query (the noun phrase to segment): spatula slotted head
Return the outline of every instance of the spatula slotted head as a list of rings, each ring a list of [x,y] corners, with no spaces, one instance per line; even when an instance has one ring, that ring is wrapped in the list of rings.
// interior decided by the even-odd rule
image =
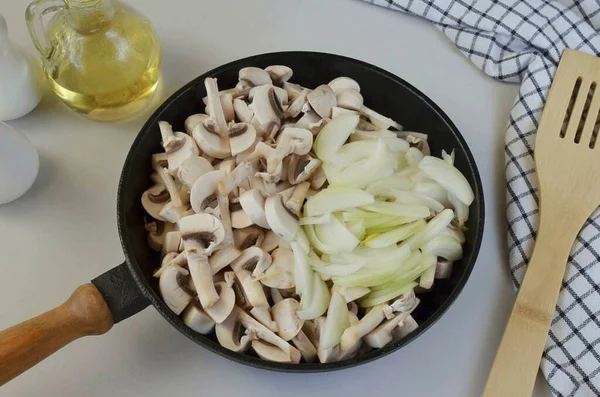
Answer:
[[[577,51],[567,49],[563,54],[550,91],[539,126],[536,139],[535,156],[536,169],[539,183],[542,207],[551,207],[555,210],[564,210],[567,205],[570,213],[574,207],[578,218],[584,217],[583,222],[600,202],[600,140],[598,136],[600,128],[600,58]]]

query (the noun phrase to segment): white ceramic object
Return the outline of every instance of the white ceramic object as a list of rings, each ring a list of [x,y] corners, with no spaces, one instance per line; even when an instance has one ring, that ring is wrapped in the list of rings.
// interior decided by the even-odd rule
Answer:
[[[16,46],[10,43],[8,36],[7,25],[4,18],[0,13],[0,119],[5,121],[19,118],[31,112],[39,103],[41,98],[39,86],[39,78],[36,76],[34,66],[29,56]]]
[[[39,169],[39,157],[36,149],[23,134],[18,132],[8,125],[4,123],[0,122],[0,205],[10,202],[18,198],[28,191],[35,181],[37,177]]]

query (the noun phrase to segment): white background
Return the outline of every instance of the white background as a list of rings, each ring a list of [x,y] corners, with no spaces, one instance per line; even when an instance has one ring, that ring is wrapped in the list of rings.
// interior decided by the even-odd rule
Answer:
[[[312,50],[336,53],[368,61],[406,79],[440,105],[462,132],[474,153],[484,185],[487,219],[482,249],[471,277],[458,300],[434,327],[402,350],[368,365],[333,373],[300,375],[273,373],[241,366],[202,349],[172,328],[152,307],[114,327],[107,335],[79,340],[0,389],[0,397],[44,396],[188,396],[235,395],[330,396],[387,395],[467,397],[480,395],[514,298],[505,250],[504,130],[518,87],[495,82],[470,64],[441,33],[424,21],[354,0],[255,0],[251,1],[133,0],[127,1],[152,20],[162,41],[164,59],[161,101],[191,79],[216,66],[252,54],[281,50]],[[0,330],[60,304],[78,284],[85,283],[123,261],[116,224],[116,190],[121,168],[130,145],[149,113],[123,124],[105,124],[84,120],[68,110],[49,94],[35,112],[13,123],[38,146],[41,158],[41,173],[32,190],[16,202],[0,207],[0,266]],[[8,21],[11,38],[29,51],[34,52],[23,19],[28,0],[3,0],[0,9]],[[536,396],[549,396],[548,388],[540,381]]]

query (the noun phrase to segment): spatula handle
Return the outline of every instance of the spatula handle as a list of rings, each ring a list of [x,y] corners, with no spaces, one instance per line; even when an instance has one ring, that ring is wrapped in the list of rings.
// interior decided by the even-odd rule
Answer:
[[[542,217],[533,253],[502,339],[484,390],[484,397],[526,397],[531,396],[561,286],[570,250],[579,228],[567,228],[554,225],[556,216],[549,221]]]
[[[90,283],[77,288],[69,299],[63,304],[52,310],[0,332],[0,387],[4,384],[49,356],[61,348],[73,341],[84,336],[105,334],[112,326],[113,320],[111,314],[102,296],[95,286]]]

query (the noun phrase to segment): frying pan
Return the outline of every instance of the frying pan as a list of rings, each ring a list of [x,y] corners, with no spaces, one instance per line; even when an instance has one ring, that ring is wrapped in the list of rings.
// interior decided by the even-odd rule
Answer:
[[[151,304],[177,330],[205,348],[240,363],[264,369],[294,372],[317,372],[343,369],[374,360],[395,351],[411,342],[438,320],[454,301],[463,288],[474,266],[482,238],[484,222],[484,205],[481,181],[472,155],[459,131],[441,109],[421,92],[400,78],[375,66],[356,60],[331,54],[308,52],[279,52],[248,57],[217,68],[193,80],[175,93],[159,107],[141,129],[127,156],[120,179],[117,201],[118,227],[125,258],[124,262],[76,290],[69,300],[59,307],[0,333],[0,386],[80,336],[103,334],[117,323],[139,312]],[[328,364],[312,363],[286,364],[264,361],[255,356],[235,353],[220,346],[214,336],[199,334],[187,327],[161,300],[156,279],[152,277],[153,270],[159,266],[159,257],[148,247],[144,212],[140,202],[141,194],[151,186],[151,155],[162,150],[157,121],[166,120],[177,130],[184,130],[184,121],[189,115],[201,112],[203,108],[202,98],[206,95],[203,82],[206,77],[217,77],[220,87],[233,87],[237,82],[239,69],[249,66],[265,67],[273,64],[284,64],[294,69],[293,82],[309,87],[314,87],[340,76],[350,76],[359,82],[366,105],[400,122],[406,129],[428,134],[432,152],[439,155],[442,149],[456,151],[455,165],[465,176],[475,192],[475,200],[470,209],[463,259],[455,263],[451,279],[437,280],[432,292],[420,296],[421,302],[413,315],[420,326],[404,339],[354,358]]]

